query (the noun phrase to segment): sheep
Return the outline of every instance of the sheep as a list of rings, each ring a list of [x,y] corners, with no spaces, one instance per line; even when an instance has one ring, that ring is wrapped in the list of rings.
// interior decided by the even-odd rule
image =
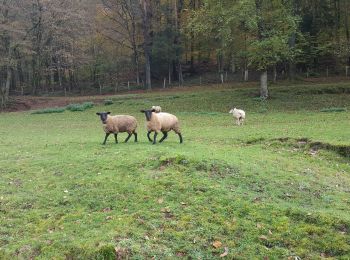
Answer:
[[[110,134],[114,134],[115,138],[115,142],[118,143],[118,141],[117,137],[118,133],[126,132],[130,135],[125,139],[125,144],[129,140],[133,133],[135,137],[135,142],[137,142],[137,134],[136,130],[137,126],[137,121],[135,117],[127,115],[120,115],[110,116],[110,112],[97,112],[98,117],[99,115],[102,122],[104,131],[106,132],[105,138],[102,144],[105,145],[108,137]]]
[[[231,113],[236,120],[236,124],[239,125],[243,124],[246,116],[245,115],[245,111],[242,111],[244,110],[234,108],[229,111],[229,113]]]
[[[150,109],[152,110],[141,110],[141,112],[145,114],[147,120],[146,125],[148,133],[147,134],[148,140],[154,144],[156,144],[156,139],[159,132],[163,132],[163,136],[159,141],[160,143],[164,141],[168,136],[168,132],[172,130],[177,134],[178,134],[180,141],[180,143],[183,143],[183,140],[180,128],[180,126],[178,118],[174,115],[167,113],[162,112],[158,113],[157,114],[155,109]],[[153,142],[150,136],[151,132],[155,132]]]
[[[161,108],[160,106],[152,106],[151,110],[152,109],[155,109],[155,113],[160,113],[162,109]]]

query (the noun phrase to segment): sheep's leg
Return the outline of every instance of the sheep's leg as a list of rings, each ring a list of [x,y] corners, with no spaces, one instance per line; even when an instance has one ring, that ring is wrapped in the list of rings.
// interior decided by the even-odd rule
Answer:
[[[104,141],[102,144],[105,145],[108,137],[109,137],[110,133],[106,133]]]
[[[181,133],[177,133],[179,137],[180,141],[180,144],[183,143],[183,139]]]
[[[150,137],[151,132],[150,130],[147,134],[148,139],[150,142],[154,142],[153,141]]]
[[[118,143],[117,135],[119,134],[114,134],[115,139],[115,143]]]
[[[159,140],[160,143],[164,141],[168,136],[168,133],[166,132],[161,132],[163,133],[163,137]]]
[[[155,131],[154,136],[153,144],[156,144],[156,140],[158,133],[156,132]]]
[[[125,139],[125,143],[127,143],[130,138],[132,135],[133,134],[129,133],[127,138]]]
[[[135,132],[133,133],[135,137],[135,142],[139,141],[137,139],[137,133]]]

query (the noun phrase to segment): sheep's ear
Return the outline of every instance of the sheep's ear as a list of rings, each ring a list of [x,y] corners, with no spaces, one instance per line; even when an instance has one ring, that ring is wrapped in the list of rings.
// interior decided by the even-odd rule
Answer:
[[[100,113],[98,112],[97,111],[96,115],[100,116]]]
[[[107,114],[111,114],[111,112],[107,112]]]

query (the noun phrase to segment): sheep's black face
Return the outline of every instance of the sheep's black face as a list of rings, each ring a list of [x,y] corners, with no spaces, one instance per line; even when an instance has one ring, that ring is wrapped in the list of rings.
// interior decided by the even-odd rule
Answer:
[[[152,113],[155,112],[155,109],[151,109],[153,110],[141,110],[141,112],[145,114],[147,122],[148,121],[150,121],[152,116]]]
[[[103,124],[106,124],[107,118],[110,113],[111,112],[97,112],[99,113],[95,113],[99,116],[100,116],[100,118]]]

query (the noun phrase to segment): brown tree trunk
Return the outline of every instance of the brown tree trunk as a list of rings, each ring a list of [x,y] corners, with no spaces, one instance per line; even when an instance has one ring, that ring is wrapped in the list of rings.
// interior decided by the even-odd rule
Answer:
[[[263,36],[264,28],[264,24],[262,16],[262,8],[263,0],[255,0],[256,11],[258,20],[257,24],[258,30],[258,40],[261,41],[264,39],[264,34]],[[263,98],[267,98],[268,96],[267,76],[267,68],[265,68],[260,71],[261,75],[260,76],[260,96]]]
[[[260,77],[260,97],[265,98],[269,97],[268,96],[267,78],[267,71],[265,70],[266,71],[262,71]]]
[[[152,41],[151,20],[152,14],[151,5],[151,1],[149,0],[140,0],[140,4],[142,16],[143,23],[142,25],[144,41],[143,48],[144,48],[145,64],[145,82],[146,88],[150,90],[152,88],[151,83],[151,60],[150,62],[151,57]]]

